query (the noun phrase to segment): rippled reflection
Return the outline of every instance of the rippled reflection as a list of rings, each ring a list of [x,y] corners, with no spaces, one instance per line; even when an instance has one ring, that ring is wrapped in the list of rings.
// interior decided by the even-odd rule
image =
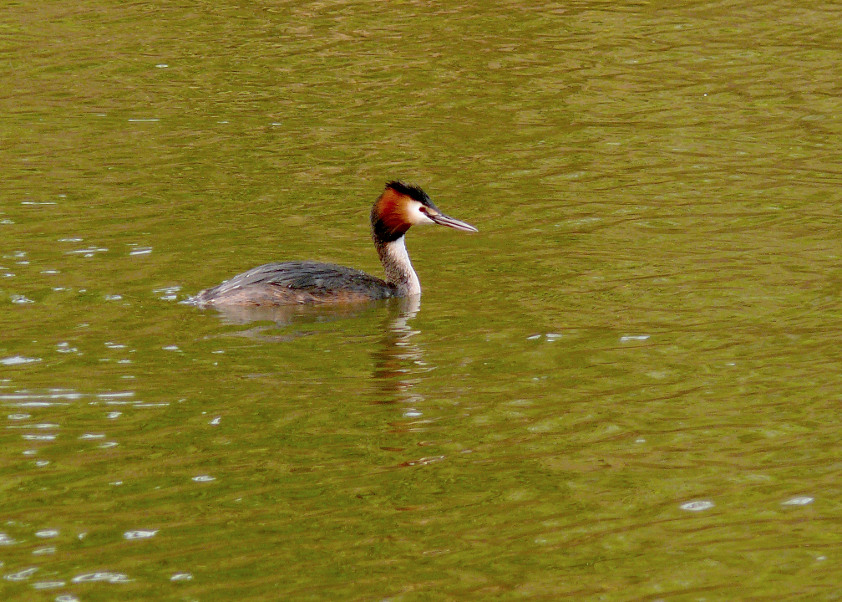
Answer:
[[[382,334],[380,342],[374,347],[375,367],[372,377],[381,393],[378,403],[413,403],[423,401],[423,397],[412,392],[418,372],[425,370],[421,349],[411,341],[418,332],[410,327],[410,323],[420,310],[421,304],[420,296],[364,304],[270,306],[222,306],[215,309],[226,323],[241,325],[259,324],[233,334],[268,342],[287,342],[315,333],[307,329],[307,324],[320,324],[352,319],[379,313],[383,315]],[[406,412],[413,412],[412,408],[407,408]]]

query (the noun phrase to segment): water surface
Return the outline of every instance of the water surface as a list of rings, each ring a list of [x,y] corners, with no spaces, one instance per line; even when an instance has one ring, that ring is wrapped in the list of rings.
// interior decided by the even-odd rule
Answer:
[[[778,2],[395,4],[389,8],[348,2],[157,5],[98,1],[79,6],[25,2],[8,7],[0,46],[4,85],[0,93],[0,385],[3,510],[0,528],[0,591],[7,600],[521,599],[672,600],[837,598],[842,514],[839,483],[840,305],[840,15],[833,4]],[[408,245],[425,291],[419,306],[385,302],[334,312],[277,312],[222,315],[177,303],[202,288],[267,260],[316,258],[381,273],[367,233],[367,211],[387,179],[416,180],[446,212],[478,226],[478,236],[431,228],[409,232]]]

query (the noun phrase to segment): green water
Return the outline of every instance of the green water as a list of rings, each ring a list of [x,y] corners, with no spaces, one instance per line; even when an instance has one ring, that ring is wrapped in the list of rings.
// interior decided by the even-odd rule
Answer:
[[[3,600],[435,600],[536,599],[629,600],[839,599],[842,595],[842,500],[839,405],[842,401],[840,191],[842,187],[842,8],[819,2],[539,3],[126,3],[95,0],[81,4],[25,1],[6,5],[0,25],[0,336],[0,592]],[[444,211],[479,227],[473,236],[441,228],[411,230],[407,242],[425,291],[419,307],[379,303],[343,311],[224,315],[176,303],[203,288],[267,260],[319,259],[381,273],[368,237],[367,212],[386,179],[418,181]]]

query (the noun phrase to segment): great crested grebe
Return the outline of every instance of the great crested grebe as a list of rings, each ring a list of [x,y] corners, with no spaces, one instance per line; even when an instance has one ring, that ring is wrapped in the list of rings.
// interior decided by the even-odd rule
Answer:
[[[215,287],[201,291],[188,302],[201,306],[246,305],[254,306],[329,303],[343,303],[420,295],[421,287],[406,249],[404,236],[412,225],[437,224],[468,232],[478,232],[471,225],[443,214],[420,187],[400,181],[392,181],[387,183],[384,191],[373,205],[370,216],[372,237],[385,271],[385,281],[360,271],[339,265],[310,261],[295,261],[265,264],[238,275]]]

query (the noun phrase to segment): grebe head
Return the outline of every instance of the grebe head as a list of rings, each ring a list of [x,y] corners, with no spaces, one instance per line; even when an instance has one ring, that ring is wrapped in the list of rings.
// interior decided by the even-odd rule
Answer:
[[[445,215],[438,209],[427,194],[418,186],[399,181],[391,181],[386,184],[385,189],[372,208],[371,217],[372,231],[376,241],[389,242],[399,239],[412,225],[437,224],[468,232],[477,232],[476,228],[467,223]]]

